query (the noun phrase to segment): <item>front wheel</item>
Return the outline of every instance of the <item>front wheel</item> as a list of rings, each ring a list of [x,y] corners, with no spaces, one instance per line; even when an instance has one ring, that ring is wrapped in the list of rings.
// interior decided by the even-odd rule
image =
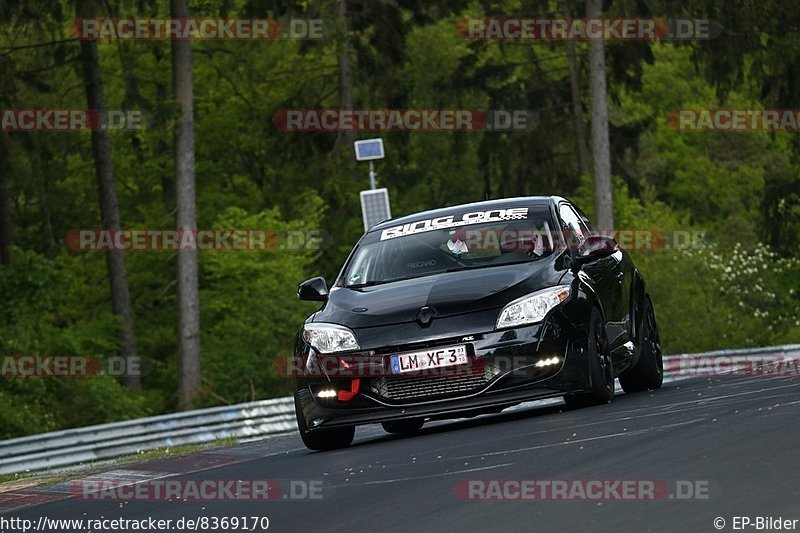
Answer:
[[[659,333],[651,300],[647,295],[645,298],[643,314],[644,322],[640,332],[639,341],[640,354],[636,365],[620,375],[620,384],[623,390],[628,393],[657,389],[663,385],[663,363],[660,339]]]
[[[355,426],[349,426],[340,428],[322,429],[309,432],[306,420],[296,394],[294,400],[295,410],[299,432],[304,445],[311,450],[325,451],[348,447],[353,442],[355,431]]]
[[[572,393],[564,396],[565,405],[569,408],[581,408],[589,406],[610,403],[614,397],[614,380],[609,348],[606,332],[605,325],[599,310],[595,308],[592,312],[590,324],[590,329],[588,347],[586,354],[589,359],[591,378],[591,387],[589,391],[580,393]]]

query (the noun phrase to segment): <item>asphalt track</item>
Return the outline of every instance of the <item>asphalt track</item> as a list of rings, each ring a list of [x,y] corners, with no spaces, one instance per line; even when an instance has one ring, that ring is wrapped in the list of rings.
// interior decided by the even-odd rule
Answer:
[[[291,480],[322,481],[322,499],[261,501],[99,501],[69,498],[62,485],[36,489],[42,497],[24,507],[6,511],[1,517],[86,519],[90,518],[171,519],[205,516],[268,516],[271,531],[644,531],[689,532],[718,531],[713,522],[718,516],[726,521],[724,531],[733,531],[733,516],[800,518],[800,378],[796,377],[717,377],[668,382],[658,391],[630,395],[618,394],[612,404],[566,412],[560,401],[467,420],[431,423],[413,437],[390,436],[376,426],[358,428],[352,448],[317,454],[303,448],[298,436],[293,434],[183,457],[163,459],[119,468],[152,476],[171,475],[170,479],[265,479],[278,480],[285,491]],[[454,489],[458,481],[479,479],[598,480],[664,480],[673,496],[653,501],[470,501],[459,498]],[[676,499],[672,488],[677,480],[707,483],[708,499]]]

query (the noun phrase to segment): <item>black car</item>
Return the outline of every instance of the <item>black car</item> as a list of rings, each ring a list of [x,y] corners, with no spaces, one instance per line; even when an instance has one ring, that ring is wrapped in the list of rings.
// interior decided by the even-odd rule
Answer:
[[[302,440],[309,449],[322,450],[349,446],[357,425],[380,422],[390,433],[411,433],[420,429],[426,420],[463,417],[498,411],[524,401],[563,395],[568,408],[611,402],[616,376],[625,392],[659,388],[663,378],[661,349],[654,311],[644,280],[625,251],[609,236],[600,234],[580,209],[564,198],[552,196],[503,199],[437,209],[383,222],[370,229],[357,243],[330,290],[322,277],[303,281],[297,292],[300,299],[324,302],[320,309],[307,318],[297,338],[294,360],[296,416]]]

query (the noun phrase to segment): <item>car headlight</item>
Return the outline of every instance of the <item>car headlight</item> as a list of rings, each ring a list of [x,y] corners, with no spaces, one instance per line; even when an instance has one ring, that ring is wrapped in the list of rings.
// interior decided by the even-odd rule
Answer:
[[[302,336],[305,341],[321,353],[327,354],[361,349],[353,332],[348,328],[337,324],[321,323],[310,323],[303,326]]]
[[[542,290],[518,299],[508,304],[501,312],[495,328],[500,329],[535,323],[542,321],[548,312],[568,298],[571,292],[570,286],[562,285]]]

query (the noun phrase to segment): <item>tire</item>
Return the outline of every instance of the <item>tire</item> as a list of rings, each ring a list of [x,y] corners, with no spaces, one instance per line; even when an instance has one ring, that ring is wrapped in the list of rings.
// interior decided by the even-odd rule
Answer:
[[[316,430],[309,432],[307,424],[299,401],[295,393],[294,404],[299,432],[304,445],[311,450],[320,451],[328,451],[347,447],[353,442],[355,431],[355,426],[349,426],[338,428]]]
[[[650,298],[646,294],[644,303],[643,316],[644,320],[639,337],[639,346],[640,354],[635,366],[621,374],[619,379],[621,387],[627,393],[658,389],[663,385],[663,363],[659,333],[652,304]]]
[[[572,409],[610,403],[614,397],[614,380],[609,348],[605,327],[600,311],[595,308],[592,312],[587,353],[589,360],[591,376],[591,389],[587,392],[567,394],[563,397],[567,407]]]
[[[394,434],[411,434],[420,430],[424,423],[424,419],[420,418],[411,419],[388,421],[382,423],[382,427],[386,432]]]

